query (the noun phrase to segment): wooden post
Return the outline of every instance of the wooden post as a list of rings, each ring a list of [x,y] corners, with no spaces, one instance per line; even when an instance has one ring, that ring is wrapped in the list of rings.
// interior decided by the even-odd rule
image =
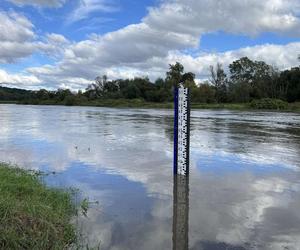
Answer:
[[[189,234],[188,236],[189,230],[189,176],[179,175],[174,176],[173,199],[173,250],[188,250],[189,241]]]

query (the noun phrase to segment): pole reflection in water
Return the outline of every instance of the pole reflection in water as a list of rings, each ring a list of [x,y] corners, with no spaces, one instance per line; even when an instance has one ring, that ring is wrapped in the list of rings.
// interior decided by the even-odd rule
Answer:
[[[188,250],[188,244],[189,212],[189,177],[181,175],[174,175],[173,202],[173,250]]]

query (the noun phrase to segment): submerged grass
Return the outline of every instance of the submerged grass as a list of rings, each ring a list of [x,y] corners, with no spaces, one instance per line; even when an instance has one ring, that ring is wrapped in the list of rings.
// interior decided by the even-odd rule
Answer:
[[[75,226],[71,224],[71,219],[77,212],[76,208],[72,200],[72,193],[57,189],[47,187],[41,182],[38,174],[0,163],[0,249],[67,249],[77,241]]]

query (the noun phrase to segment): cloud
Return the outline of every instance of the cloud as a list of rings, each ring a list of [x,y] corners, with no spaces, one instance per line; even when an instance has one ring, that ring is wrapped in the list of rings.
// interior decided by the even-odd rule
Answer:
[[[0,41],[0,63],[4,64],[9,63],[15,63],[20,59],[25,58],[31,55],[36,52],[46,53],[52,57],[56,57],[61,54],[63,54],[64,50],[70,43],[65,37],[59,34],[53,34],[55,33],[48,34],[44,37],[39,37],[35,34],[34,29],[35,28],[31,21],[24,16],[15,12],[6,12],[2,11],[0,14],[0,28],[1,32]]]
[[[41,81],[37,77],[33,75],[19,74],[10,74],[8,73],[4,70],[0,69],[0,84],[3,85],[8,85],[13,86],[30,88],[31,87],[37,87],[35,86],[41,83]]]
[[[255,60],[264,61],[269,64],[274,66],[282,70],[285,69],[290,68],[299,64],[298,61],[297,56],[300,52],[300,42],[296,42],[283,45],[268,44],[262,45],[242,48],[237,50],[228,51],[223,53],[204,53],[200,55],[195,57],[178,52],[176,53],[170,53],[166,60],[170,63],[173,63],[179,61],[185,66],[186,70],[188,70],[196,73],[198,78],[206,78],[209,74],[209,66],[214,65],[218,62],[222,64],[226,67],[235,60],[245,56],[249,57],[251,60]]]
[[[265,61],[269,64],[277,67],[282,70],[298,65],[297,55],[300,51],[300,42],[292,43],[285,45],[279,45],[269,44],[251,47],[247,47],[222,53],[204,53],[198,56],[187,55],[181,52],[172,51],[163,57],[156,57],[139,61],[118,63],[117,61],[102,61],[104,56],[103,54],[98,55],[99,52],[92,42],[85,41],[82,45],[75,44],[81,49],[74,49],[68,48],[65,52],[65,58],[55,66],[49,65],[41,67],[36,67],[27,69],[28,72],[42,79],[47,79],[46,82],[50,82],[57,87],[64,80],[66,88],[72,86],[67,84],[68,79],[85,79],[87,81],[79,80],[76,89],[80,88],[82,82],[81,88],[84,88],[98,75],[106,74],[111,79],[139,77],[148,76],[153,80],[159,77],[163,77],[168,68],[168,64],[173,64],[178,61],[182,63],[187,71],[193,71],[198,79],[206,79],[209,75],[209,66],[214,65],[218,62],[222,63],[225,68],[234,61],[244,56],[248,56],[251,60],[261,60]]]
[[[1,32],[0,41],[17,42],[22,42],[33,39],[35,35],[33,31],[32,30],[34,26],[33,25],[25,16],[18,14],[14,12],[0,12],[0,26]]]
[[[51,33],[52,34],[48,34],[47,37],[48,41],[53,44],[66,44],[70,42],[64,37],[65,36],[59,34]]]
[[[50,33],[45,36],[43,42],[40,41],[36,43],[36,47],[40,52],[44,53],[50,57],[57,59],[58,59],[63,55],[64,51],[71,43],[68,39],[66,39],[63,35],[54,33]]]
[[[78,7],[69,15],[67,19],[67,23],[71,23],[79,21],[88,18],[92,13],[99,12],[114,12],[119,10],[119,9],[116,5],[112,3],[114,1],[102,0],[80,0],[79,3]]]
[[[300,9],[300,5],[299,1],[293,0],[268,0],[264,1],[256,0],[230,0],[232,1],[220,0],[172,0],[164,2],[161,6],[154,8],[150,8],[148,16],[144,18],[144,22],[157,29],[163,30],[167,32],[186,33],[198,36],[202,33],[211,32],[221,30],[231,33],[237,34],[256,35],[262,32],[292,32],[300,36],[299,29],[299,19],[297,15]]]
[[[34,50],[32,42],[35,37],[34,31],[33,30],[34,26],[25,16],[18,14],[14,12],[0,12],[0,28],[1,32],[0,41],[0,63],[10,63],[15,62],[16,59],[25,57],[31,54]]]
[[[97,75],[106,74],[111,78],[142,76],[146,75],[153,79],[164,75],[169,63],[180,61],[185,65],[187,70],[195,72],[198,78],[205,78],[209,65],[214,64],[218,61],[226,66],[234,60],[242,56],[248,56],[252,59],[264,60],[281,68],[285,68],[296,65],[296,55],[299,50],[299,42],[285,45],[274,45],[268,44],[220,53],[209,53],[190,56],[185,53],[186,49],[193,49],[200,52],[201,46],[201,37],[208,33],[220,31],[236,34],[244,34],[250,36],[254,36],[264,32],[299,35],[300,21],[298,17],[300,10],[300,3],[295,0],[270,0],[264,1],[256,0],[234,1],[206,0],[201,1],[195,0],[166,0],[156,7],[149,8],[148,14],[144,17],[140,23],[129,25],[119,30],[101,35],[94,34],[85,40],[77,42],[68,42],[58,37],[47,37],[45,41],[36,45],[38,50],[49,55],[58,55],[60,59],[53,65],[47,65],[43,67],[26,69],[31,74],[35,75],[40,79],[44,79],[53,88],[68,83],[67,79],[79,79],[80,83],[93,80]],[[106,12],[115,10],[115,6],[103,0],[81,0],[77,9],[68,18],[72,22],[84,19],[97,10]],[[60,39],[60,46],[55,42]],[[20,51],[31,51],[28,49]]]
[[[18,6],[31,5],[37,7],[59,7],[63,6],[66,1],[67,0],[7,0],[14,4]]]

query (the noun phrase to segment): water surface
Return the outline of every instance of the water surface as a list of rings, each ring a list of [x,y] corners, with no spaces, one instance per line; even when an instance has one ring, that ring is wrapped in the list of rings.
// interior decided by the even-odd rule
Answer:
[[[0,160],[18,164],[24,168],[39,169],[45,171],[55,171],[57,175],[47,177],[46,181],[49,185],[80,188],[83,196],[100,203],[91,205],[87,218],[82,218],[77,222],[90,245],[100,244],[101,249],[125,250],[134,249],[172,249],[173,245],[179,249],[188,245],[190,249],[300,249],[300,113],[218,111],[205,110],[192,111],[191,128],[191,173],[189,179],[174,180],[172,174],[173,139],[172,130],[172,110],[117,109],[84,107],[34,106],[0,105]]]

